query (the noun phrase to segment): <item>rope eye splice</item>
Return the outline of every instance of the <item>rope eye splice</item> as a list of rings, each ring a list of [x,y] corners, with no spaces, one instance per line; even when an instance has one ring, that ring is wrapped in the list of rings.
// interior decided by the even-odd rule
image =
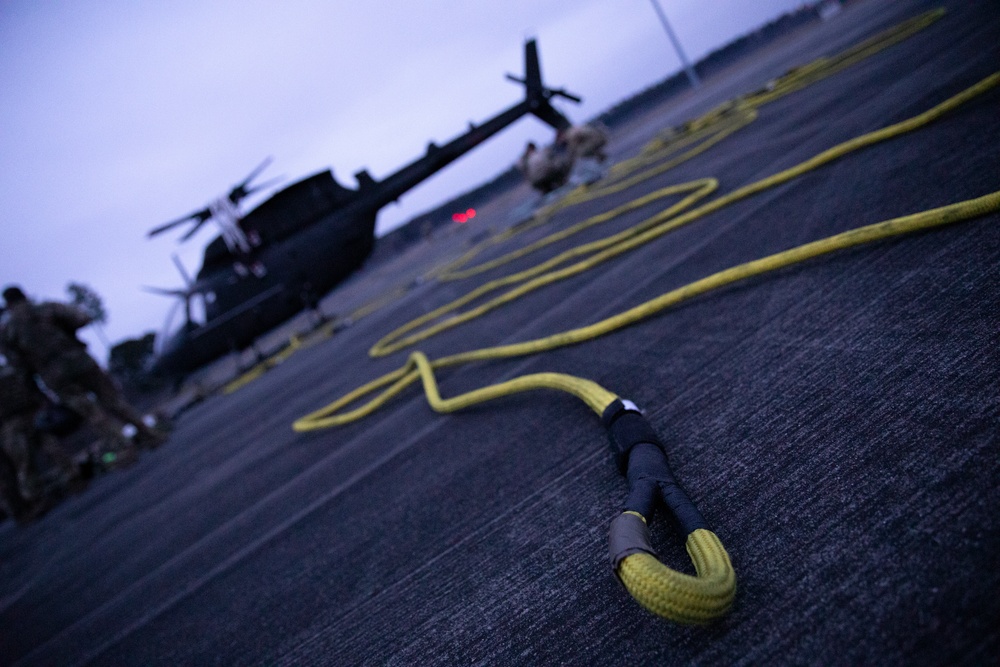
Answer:
[[[636,601],[650,612],[673,621],[690,624],[706,623],[725,615],[731,607],[736,592],[736,577],[726,550],[674,476],[669,466],[664,445],[648,421],[631,401],[616,399],[604,409],[602,416],[619,469],[628,479],[629,491],[624,510],[611,524],[609,540],[610,559],[614,573]],[[686,538],[686,547],[698,575],[693,576],[673,570],[660,562],[651,544],[647,519],[652,517],[659,500],[673,513]]]

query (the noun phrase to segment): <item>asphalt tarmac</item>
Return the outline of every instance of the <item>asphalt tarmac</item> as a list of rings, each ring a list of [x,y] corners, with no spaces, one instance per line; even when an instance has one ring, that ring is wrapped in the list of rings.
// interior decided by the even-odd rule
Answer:
[[[30,526],[0,525],[0,663],[20,665],[691,664],[990,664],[1000,655],[1000,394],[1000,215],[995,213],[930,231],[842,251],[706,294],[603,338],[541,354],[444,370],[439,378],[445,397],[527,373],[554,371],[586,377],[637,403],[667,441],[673,469],[728,550],[739,581],[729,615],[706,626],[680,626],[643,610],[614,578],[608,561],[607,531],[627,494],[598,418],[574,397],[555,392],[524,393],[448,415],[435,414],[414,386],[360,422],[307,433],[293,433],[291,422],[404,363],[406,351],[372,360],[366,350],[388,332],[487,281],[635,223],[666,206],[658,201],[505,266],[463,281],[416,280],[486,237],[521,221],[536,197],[521,186],[483,208],[473,222],[444,231],[390,261],[369,266],[323,302],[328,312],[349,313],[401,284],[405,292],[331,337],[303,348],[261,377],[229,394],[214,395],[179,416],[169,442],[128,469],[103,476]],[[1000,191],[1000,89],[994,87],[926,126],[874,145],[724,208],[585,273],[560,281],[417,345],[431,357],[541,337],[597,321],[716,271],[838,232]],[[995,3],[864,0],[827,21],[794,33],[622,128],[613,137],[613,161],[630,158],[658,134],[785,73],[940,5],[948,11],[923,31],[760,108],[757,119],[696,157],[627,190],[561,210],[546,224],[486,250],[477,261],[497,256],[657,188],[710,176],[720,181],[714,198],[792,166],[842,142],[915,116],[1000,70],[1000,18]],[[663,561],[684,572],[692,569],[672,523],[658,516],[652,537]]]

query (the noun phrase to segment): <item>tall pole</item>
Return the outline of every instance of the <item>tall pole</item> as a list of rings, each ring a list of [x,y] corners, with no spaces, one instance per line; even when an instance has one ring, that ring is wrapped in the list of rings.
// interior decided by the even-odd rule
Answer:
[[[669,22],[658,0],[650,0],[653,6],[685,69],[688,78],[693,88],[698,88],[700,85],[700,81],[692,66],[688,60],[684,52],[678,39],[673,31]]]

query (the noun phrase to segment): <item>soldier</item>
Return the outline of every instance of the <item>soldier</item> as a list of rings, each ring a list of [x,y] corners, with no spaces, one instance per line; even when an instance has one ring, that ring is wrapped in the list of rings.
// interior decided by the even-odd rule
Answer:
[[[566,183],[573,166],[573,154],[567,149],[565,144],[558,144],[540,149],[532,142],[528,142],[524,152],[518,161],[517,166],[534,188],[543,193],[548,193],[560,187]]]
[[[6,516],[22,522],[30,511],[30,507],[25,501],[19,492],[14,465],[0,447],[0,522]]]
[[[125,439],[115,419],[131,424],[137,429],[136,443],[152,447],[162,444],[166,436],[148,426],[137,412],[124,398],[113,380],[88,354],[85,344],[76,337],[76,331],[90,322],[90,317],[80,309],[66,304],[48,302],[39,304],[32,303],[18,286],[9,286],[2,292],[7,308],[6,320],[0,328],[0,349],[14,365],[39,376],[46,386],[56,394],[62,403],[82,416],[102,435],[125,448],[131,448],[132,444]]]
[[[607,158],[605,148],[608,142],[608,131],[601,125],[595,123],[569,127],[564,133],[564,140],[568,145],[575,158],[593,158],[602,164]]]
[[[60,484],[65,485],[79,478],[79,471],[71,458],[64,450],[54,435],[41,432],[35,427],[35,418],[46,399],[32,379],[22,371],[7,363],[0,367],[0,445],[16,477],[17,491],[24,505],[36,505],[42,500],[43,490],[39,482],[35,456],[39,450],[45,453],[61,471]],[[8,501],[12,494],[8,489]]]
[[[601,124],[585,124],[585,125],[571,126],[558,132],[552,145],[540,149],[532,142],[528,142],[524,152],[517,162],[517,167],[536,190],[546,194],[561,187],[567,183],[576,161],[581,158],[592,158],[601,164],[608,158],[605,149],[608,142],[608,132]]]

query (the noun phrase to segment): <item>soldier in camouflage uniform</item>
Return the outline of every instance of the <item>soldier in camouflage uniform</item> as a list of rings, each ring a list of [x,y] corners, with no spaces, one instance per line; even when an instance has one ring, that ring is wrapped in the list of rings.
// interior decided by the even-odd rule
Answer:
[[[594,124],[584,124],[586,125],[571,126],[564,131],[559,139],[567,144],[575,159],[584,158],[592,158],[602,163],[607,159],[605,148],[608,142],[608,132],[602,125]]]
[[[41,449],[61,471],[61,483],[67,484],[80,476],[77,467],[54,435],[38,431],[35,426],[35,417],[45,401],[44,396],[30,377],[16,367],[6,364],[0,367],[0,445],[16,477],[16,491],[25,505],[32,505],[41,500],[42,492],[35,463],[35,454]],[[7,498],[10,504],[17,504],[11,499],[13,489],[7,489]]]
[[[141,416],[126,400],[111,377],[90,357],[83,342],[74,333],[91,322],[90,317],[80,309],[70,305],[50,302],[35,304],[28,300],[19,287],[11,286],[2,291],[7,307],[5,320],[0,330],[0,349],[14,365],[39,376],[46,386],[56,394],[62,403],[82,416],[102,435],[110,440],[113,448],[131,448],[132,444],[122,437],[120,422],[132,424],[137,430],[136,443],[154,447],[166,440],[164,435],[146,425]]]
[[[0,448],[0,522],[7,516],[19,521],[26,517],[29,507],[20,495],[13,464]]]
[[[528,142],[524,152],[517,162],[517,167],[533,187],[544,194],[552,191],[564,185],[568,179],[573,166],[573,156],[565,144],[556,145],[539,148],[532,142]]]

